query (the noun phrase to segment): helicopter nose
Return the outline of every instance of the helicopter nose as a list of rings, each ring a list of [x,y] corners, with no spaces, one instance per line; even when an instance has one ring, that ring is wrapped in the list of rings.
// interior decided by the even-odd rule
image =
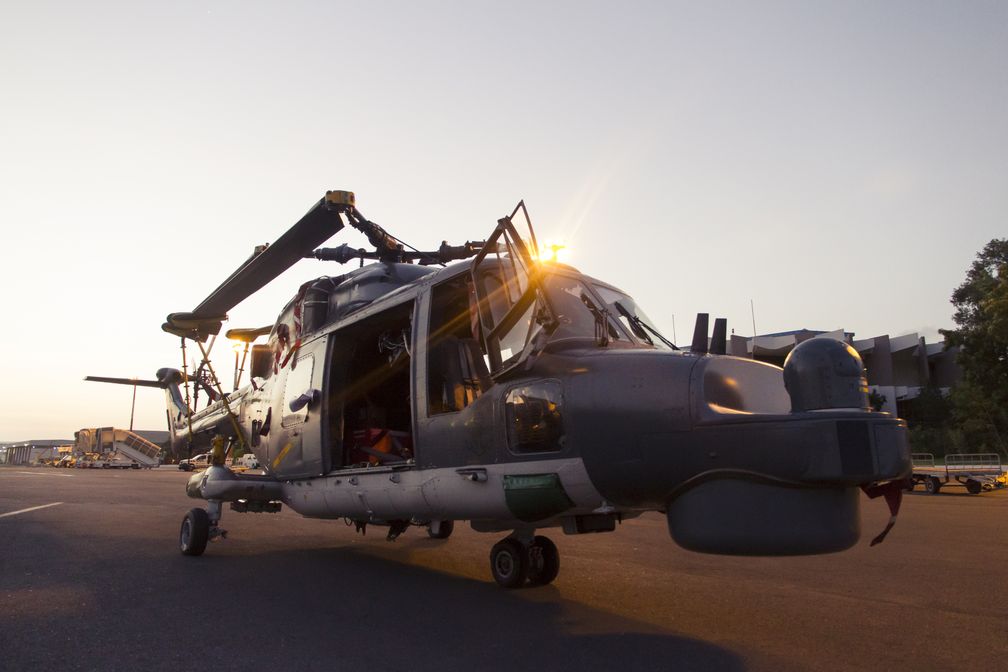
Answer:
[[[667,511],[670,533],[680,546],[711,553],[781,555],[834,552],[855,544],[860,534],[858,486],[903,477],[910,464],[904,423],[887,415],[863,410],[863,368],[838,343],[805,347],[786,369],[744,359],[674,355],[661,360],[639,360],[605,377],[606,395],[594,397],[593,418],[585,423],[582,445],[586,469],[601,494],[612,504]]]

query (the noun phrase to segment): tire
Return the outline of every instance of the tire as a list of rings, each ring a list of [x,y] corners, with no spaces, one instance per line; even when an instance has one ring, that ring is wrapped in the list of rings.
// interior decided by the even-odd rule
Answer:
[[[199,556],[205,551],[209,537],[210,525],[210,520],[206,511],[195,507],[187,513],[182,522],[179,535],[179,543],[182,554],[192,556]]]
[[[982,485],[979,481],[973,480],[967,480],[965,484],[966,489],[969,494],[980,494],[982,490]]]
[[[928,494],[934,495],[938,494],[941,488],[941,482],[935,477],[928,477],[925,481],[925,488]]]
[[[450,520],[443,520],[438,522],[438,529],[436,533],[431,526],[428,525],[427,532],[430,537],[434,539],[446,539],[450,537],[453,531],[454,525],[454,521]]]
[[[526,581],[529,567],[527,550],[520,542],[512,538],[505,538],[493,546],[490,555],[491,572],[496,582],[503,588],[512,589],[521,587]]]
[[[555,545],[549,538],[537,535],[529,549],[529,563],[528,580],[530,584],[536,586],[549,584],[557,577],[559,570],[559,553]]]

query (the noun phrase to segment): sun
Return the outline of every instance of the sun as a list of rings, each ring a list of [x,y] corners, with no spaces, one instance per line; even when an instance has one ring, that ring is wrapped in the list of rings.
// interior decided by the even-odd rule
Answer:
[[[563,242],[546,240],[540,247],[539,256],[539,260],[545,263],[568,263],[571,253],[569,246]]]

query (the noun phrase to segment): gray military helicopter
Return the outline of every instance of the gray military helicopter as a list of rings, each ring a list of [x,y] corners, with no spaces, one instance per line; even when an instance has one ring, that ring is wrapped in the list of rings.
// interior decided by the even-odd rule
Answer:
[[[524,202],[500,220],[487,241],[419,253],[360,215],[351,192],[330,191],[274,244],[261,247],[191,312],[170,314],[162,329],[200,346],[220,332],[229,310],[306,256],[343,263],[360,259],[360,269],[304,283],[270,328],[230,330],[226,335],[251,345],[250,381],[228,394],[212,374],[201,381],[207,392],[217,391],[205,409],[192,408],[187,369],[161,369],[151,382],[101,377],[90,380],[160,387],[166,391],[172,441],[190,450],[213,450],[213,465],[189,478],[187,494],[208,503],[185,514],[178,539],[182,554],[197,556],[227,532],[220,526],[224,502],[235,512],[277,512],[284,503],[305,517],[351,520],[362,533],[368,525],[386,526],[391,540],[411,526],[425,527],[432,538],[447,539],[455,521],[468,521],[476,531],[509,533],[490,550],[491,575],[503,588],[549,584],[560,570],[557,547],[537,530],[560,527],[567,534],[612,532],[620,522],[652,510],[666,514],[671,538],[687,549],[711,553],[751,555],[817,554],[847,549],[860,538],[859,489],[889,501],[894,523],[902,481],[911,469],[904,421],[870,409],[862,361],[852,347],[819,338],[797,346],[782,367],[725,355],[725,321],[717,320],[709,340],[706,314],[699,317],[691,348],[681,350],[662,336],[628,294],[565,265],[542,261]],[[256,453],[264,475],[237,474],[225,466],[225,453],[240,446]],[[364,233],[375,249],[316,248],[348,224]]]

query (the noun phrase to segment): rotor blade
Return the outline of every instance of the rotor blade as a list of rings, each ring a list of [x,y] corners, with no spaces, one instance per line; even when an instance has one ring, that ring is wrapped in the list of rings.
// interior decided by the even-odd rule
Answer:
[[[154,380],[148,380],[121,378],[93,376],[87,376],[84,380],[86,381],[108,383],[147,387],[165,388],[166,384],[160,381]]]
[[[275,242],[251,257],[243,264],[192,311],[192,315],[197,318],[219,318],[239,303],[256,292],[292,266],[307,254],[345,227],[339,214],[352,207],[353,196],[340,196],[350,192],[327,192],[326,196],[313,206],[306,214]]]
[[[242,342],[250,343],[262,336],[268,335],[271,331],[273,325],[268,325],[258,328],[237,328],[228,330],[225,334],[226,339]]]

